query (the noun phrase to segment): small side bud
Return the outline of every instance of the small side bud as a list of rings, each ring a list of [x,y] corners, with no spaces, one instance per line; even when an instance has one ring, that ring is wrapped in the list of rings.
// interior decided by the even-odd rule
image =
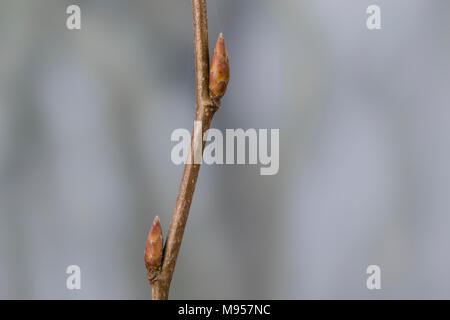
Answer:
[[[211,98],[216,99],[220,99],[225,94],[228,84],[230,75],[230,71],[229,60],[224,39],[222,33],[221,33],[218,38],[212,59],[210,71],[210,79],[209,84],[210,94]]]
[[[145,264],[148,271],[149,276],[149,280],[154,279],[158,274],[161,268],[162,259],[163,251],[163,240],[161,224],[158,216],[156,216],[152,225],[149,232],[145,250]]]

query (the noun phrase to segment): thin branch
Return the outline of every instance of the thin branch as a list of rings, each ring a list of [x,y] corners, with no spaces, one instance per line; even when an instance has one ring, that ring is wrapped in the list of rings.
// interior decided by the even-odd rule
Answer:
[[[220,102],[220,97],[212,99],[209,92],[210,80],[207,15],[206,0],[192,0],[194,31],[195,60],[196,64],[196,96],[197,100],[195,121],[201,121],[202,125],[202,131],[201,135],[196,133],[194,128],[191,141],[191,150],[188,161],[185,165],[180,187],[166,241],[163,254],[161,270],[156,271],[149,269],[149,279],[152,290],[152,299],[157,300],[168,299],[170,286],[182,240],[192,200],[196,185],[200,167],[194,160],[197,149],[201,147],[201,156],[206,143],[203,139],[204,134],[210,127],[214,114],[218,110]],[[221,70],[225,70],[225,74],[229,76],[229,70],[228,59],[222,35],[219,40],[223,48],[222,56],[226,58],[226,64],[224,58],[220,61],[224,64],[219,67],[218,75],[222,75]],[[225,83],[223,93],[228,82],[228,78],[219,80]],[[219,59],[212,58],[214,61]]]

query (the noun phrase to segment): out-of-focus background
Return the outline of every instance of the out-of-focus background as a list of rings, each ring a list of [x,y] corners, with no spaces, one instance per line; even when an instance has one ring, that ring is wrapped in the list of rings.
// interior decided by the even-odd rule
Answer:
[[[220,31],[225,35],[231,62],[231,83],[212,126],[216,128],[280,128],[280,170],[276,176],[259,176],[259,165],[215,165],[202,168],[172,286],[171,298],[286,298],[406,298],[450,298],[450,63],[450,2],[446,0],[347,0],[343,1],[323,0],[208,0],[211,51]],[[0,298],[45,299],[148,299],[150,295],[143,258],[146,236],[155,214],[160,216],[165,233],[168,228],[183,168],[171,163],[171,132],[178,128],[192,129],[195,104],[191,1],[169,0],[0,0]],[[66,29],[66,7],[77,3],[82,9],[82,31],[71,31]],[[82,267],[82,290],[66,290],[66,267],[73,264]],[[374,264],[381,266],[382,290],[366,289],[366,266]],[[373,3],[381,7],[382,30],[368,31],[366,8]]]

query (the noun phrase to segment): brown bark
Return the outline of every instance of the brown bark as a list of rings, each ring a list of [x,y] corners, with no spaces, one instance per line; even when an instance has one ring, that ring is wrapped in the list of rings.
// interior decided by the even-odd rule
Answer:
[[[208,34],[206,0],[192,0],[194,29],[195,63],[196,61],[196,96],[197,102],[195,119],[202,122],[202,136],[192,134],[191,145],[190,161],[185,165],[180,187],[166,241],[161,271],[159,275],[150,281],[152,292],[152,299],[157,300],[163,300],[168,299],[170,286],[188,217],[190,208],[198,177],[200,164],[194,164],[194,146],[201,146],[201,153],[202,155],[206,143],[203,139],[203,135],[210,127],[213,117],[219,106],[219,102],[210,98],[209,89],[209,76],[210,72],[209,61]]]

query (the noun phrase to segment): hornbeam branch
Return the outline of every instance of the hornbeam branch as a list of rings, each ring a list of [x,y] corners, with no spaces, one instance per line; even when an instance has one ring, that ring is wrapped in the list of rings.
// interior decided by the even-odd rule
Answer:
[[[206,131],[210,128],[213,117],[220,105],[220,99],[225,92],[229,77],[229,68],[228,57],[222,35],[219,36],[213,59],[213,65],[211,69],[211,84],[210,80],[209,52],[208,41],[208,32],[206,0],[192,0],[193,14],[196,73],[196,121],[202,121],[202,135],[193,132],[191,142],[189,158],[185,165],[177,198],[164,249],[161,268],[155,274],[154,268],[148,277],[152,291],[152,300],[163,300],[168,299],[171,282],[182,240],[199,173],[200,165],[193,161],[197,150],[201,145],[201,154],[203,154],[205,143],[203,137]],[[210,87],[214,93],[211,98]],[[215,91],[219,89],[219,95]]]

